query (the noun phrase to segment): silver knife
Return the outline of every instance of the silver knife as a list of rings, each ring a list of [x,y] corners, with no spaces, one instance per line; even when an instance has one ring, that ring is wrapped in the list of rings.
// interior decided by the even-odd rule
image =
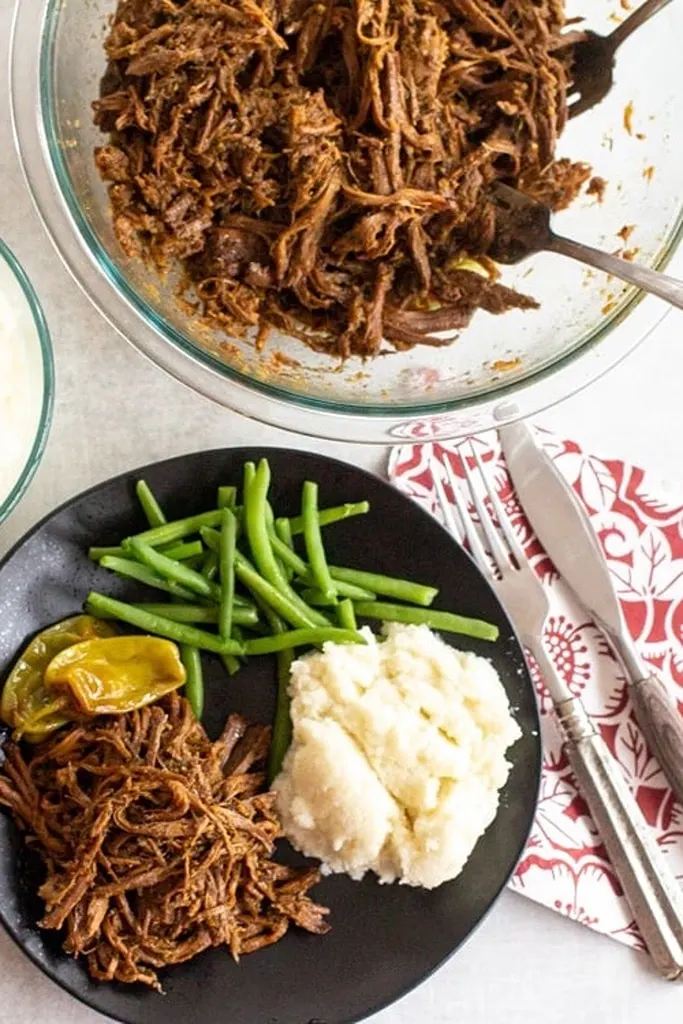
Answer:
[[[651,750],[657,758],[678,800],[683,803],[683,717],[679,712],[673,694],[663,681],[641,658],[628,632],[605,558],[587,514],[574,491],[557,469],[552,459],[537,444],[531,430],[524,422],[501,428],[499,434],[508,469],[522,507],[541,544],[563,579],[605,634],[624,668],[636,717]]]

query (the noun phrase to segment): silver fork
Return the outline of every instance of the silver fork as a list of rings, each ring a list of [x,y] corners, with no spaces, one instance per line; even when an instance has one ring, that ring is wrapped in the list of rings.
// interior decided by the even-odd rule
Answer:
[[[466,540],[473,558],[493,586],[527,649],[532,653],[550,693],[563,732],[565,749],[577,780],[657,970],[671,981],[683,976],[683,893],[669,868],[625,780],[620,767],[612,757],[578,697],[573,696],[544,648],[543,633],[550,603],[545,587],[529,564],[494,487],[490,485],[476,449],[470,444],[470,452],[478,469],[485,497],[481,497],[463,446],[461,453],[466,482],[462,493],[447,458],[442,464],[432,453],[431,469],[436,491],[447,526],[458,540]],[[458,527],[454,510],[446,495],[442,478],[444,471],[462,527]],[[469,501],[473,505],[486,546],[469,511]],[[494,514],[487,508],[486,497]]]

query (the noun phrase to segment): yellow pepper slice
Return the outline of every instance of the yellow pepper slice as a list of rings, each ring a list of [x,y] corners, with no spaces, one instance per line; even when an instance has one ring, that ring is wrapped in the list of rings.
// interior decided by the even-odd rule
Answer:
[[[17,660],[4,685],[0,702],[0,716],[14,731],[13,735],[16,740],[23,738],[32,743],[40,742],[57,729],[68,723],[72,717],[68,710],[68,701],[64,695],[60,695],[47,688],[44,681],[44,674],[48,665],[58,653],[74,645],[98,637],[114,637],[117,631],[111,624],[86,615],[80,615],[62,621],[39,633],[28,645]]]
[[[153,636],[119,636],[103,639],[91,639],[74,645],[56,655],[45,670],[45,684],[48,689],[67,698],[69,706],[76,716],[125,713],[149,704],[184,684],[186,675],[177,646],[170,641]]]

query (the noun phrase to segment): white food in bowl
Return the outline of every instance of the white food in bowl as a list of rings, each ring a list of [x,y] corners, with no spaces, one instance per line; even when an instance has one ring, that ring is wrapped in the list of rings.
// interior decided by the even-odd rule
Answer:
[[[44,399],[43,370],[40,345],[37,338],[37,329],[30,309],[11,267],[0,257],[0,508],[14,489],[31,457],[40,425]]]
[[[459,875],[477,841],[494,818],[510,768],[505,752],[521,736],[499,677],[488,660],[450,647],[425,626],[388,626],[385,639],[378,641],[366,629],[367,646],[326,644],[323,651],[304,656],[293,664],[290,684],[293,741],[273,786],[286,835],[298,850],[322,860],[324,872],[345,872],[356,879],[373,870],[381,880],[431,888]]]

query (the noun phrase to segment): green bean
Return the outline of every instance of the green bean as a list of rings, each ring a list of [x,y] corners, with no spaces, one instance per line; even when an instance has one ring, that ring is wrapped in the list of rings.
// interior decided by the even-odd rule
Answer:
[[[307,587],[302,590],[301,595],[308,605],[321,608],[338,606],[339,598],[355,601],[372,601],[376,600],[377,595],[360,587],[354,587],[347,584],[339,583],[338,596],[330,598],[322,594],[322,592],[312,587]]]
[[[267,620],[261,607],[259,610],[260,616],[256,624],[247,624],[243,627],[244,631],[257,636],[263,636],[268,635],[272,632],[271,628],[266,624]],[[235,637],[235,628],[233,625],[233,637]]]
[[[235,575],[251,593],[280,615],[293,626],[303,628],[317,626],[312,618],[304,613],[298,605],[291,602],[287,596],[260,575],[253,566],[238,550],[235,556]]]
[[[138,560],[161,576],[178,583],[197,594],[203,597],[219,601],[221,592],[220,587],[208,580],[201,573],[187,567],[181,562],[174,561],[137,538],[130,538],[124,542],[124,548],[135,556]]]
[[[261,576],[283,594],[290,604],[298,608],[302,616],[307,620],[306,624],[324,626],[329,624],[328,620],[318,612],[306,605],[302,599],[291,587],[278,563],[274,554],[267,525],[267,496],[270,480],[270,470],[266,459],[261,459],[245,495],[244,527],[256,567]]]
[[[320,526],[326,526],[345,519],[355,516],[365,514],[369,511],[370,507],[369,502],[365,501],[349,503],[343,505],[320,510],[318,514],[318,518]],[[290,519],[290,526],[292,535],[298,535],[304,532],[303,516],[298,516]]]
[[[220,657],[229,676],[233,676],[239,672],[241,665],[239,660],[236,656],[229,654],[225,654]]]
[[[221,523],[222,510],[216,509],[179,520],[136,534],[134,538],[153,547],[159,547],[166,544],[174,543],[189,535],[199,532],[202,526],[216,527]]]
[[[155,528],[166,524],[167,520],[165,515],[151,489],[144,479],[140,479],[136,485],[136,494],[150,527]]]
[[[136,602],[135,607],[148,613],[161,616],[177,622],[192,624],[216,624],[218,620],[218,608],[214,606],[207,606],[185,603],[171,604],[152,602]]]
[[[274,525],[274,530],[280,541],[287,545],[289,549],[293,550],[294,546],[290,520],[285,517],[280,517],[275,520]]]
[[[270,480],[270,473],[267,461],[263,458],[259,463],[258,467],[248,481],[245,464],[244,526],[254,562],[260,574],[274,586],[287,585],[273,552],[267,527],[267,496]]]
[[[409,624],[425,624],[433,629],[465,635],[482,640],[493,641],[498,640],[499,632],[498,626],[479,620],[468,618],[448,612],[440,611],[429,608],[420,608],[377,602],[360,602],[355,605],[356,616],[390,622],[397,622]]]
[[[270,782],[279,772],[282,761],[291,741],[291,729],[290,703],[288,689],[291,665],[294,657],[294,652],[290,649],[284,649],[276,652],[277,664],[277,677],[278,685],[276,709],[270,747],[268,767],[268,778]],[[270,628],[273,635],[285,634],[285,625],[278,615],[267,605],[263,603],[261,610]]]
[[[141,583],[166,592],[180,599],[193,601],[197,598],[195,593],[182,585],[168,580],[158,575],[148,567],[130,559],[120,558],[112,556],[105,556],[100,561],[100,566],[113,572],[122,577],[133,579]]]
[[[235,571],[234,567],[236,544],[236,531],[237,525],[235,517],[229,508],[224,508],[223,513],[219,555],[219,565],[221,590],[218,625],[221,637],[227,638],[231,636],[233,617],[233,611],[235,580]]]
[[[228,654],[226,655],[221,655],[221,659],[229,676],[235,676],[242,666],[241,659],[233,655]],[[233,619],[232,638],[243,646],[244,639],[242,631],[238,625],[235,625]]]
[[[354,569],[330,566],[330,572],[337,585],[341,582],[352,584],[392,598],[425,607],[429,607],[438,593],[438,589],[410,581]],[[343,596],[352,596],[347,593]]]
[[[287,625],[283,620],[268,604],[256,596],[254,599],[259,610],[266,622],[271,634],[277,634],[286,632]],[[265,631],[262,635],[268,635]]]
[[[220,545],[220,532],[211,528],[202,528],[201,533],[202,538],[209,552],[218,556]],[[235,594],[234,601],[235,604],[242,603],[250,603],[239,594]]]
[[[280,543],[284,545],[291,551],[293,550],[293,540],[288,518],[280,518],[273,522],[271,533],[271,541],[273,536],[277,537]],[[281,558],[282,570],[290,583],[294,575],[294,571],[290,563],[282,563]]]
[[[274,552],[284,565],[288,566],[297,576],[304,580],[309,580],[309,569],[307,563],[289,546],[273,530],[269,535],[272,547]]]
[[[204,706],[204,692],[203,673],[200,653],[197,648],[183,643],[180,648],[181,658],[186,671],[185,695],[197,720],[201,720]]]
[[[218,570],[218,563],[217,552],[210,550],[208,550],[205,555],[200,570],[202,574],[210,581],[213,581],[217,574]]]
[[[98,562],[105,557],[125,557],[125,553],[123,547],[119,545],[114,546],[94,546],[89,548],[88,553],[88,557],[92,560]]]
[[[209,527],[200,527],[200,535],[206,547],[217,556],[220,548],[220,531]]]
[[[88,596],[86,604],[91,614],[116,618],[149,633],[162,636],[181,644],[185,643],[198,648],[221,654],[225,653],[242,654],[242,646],[232,639],[226,640],[192,626],[176,622],[163,616],[153,614],[127,603],[120,601],[97,592],[91,592]]]
[[[364,600],[368,601],[375,600],[377,595],[372,591],[365,588],[349,582],[335,579],[335,586],[340,597],[344,598],[348,598],[353,601]]]
[[[187,603],[136,602],[135,607],[179,622],[209,624],[218,624],[219,610],[216,606],[205,606]],[[237,605],[233,607],[233,625],[246,626],[256,625],[258,621],[258,613],[255,607],[244,607]]]
[[[202,544],[198,541],[186,543],[179,543],[162,548],[162,553],[176,561],[191,559],[202,554]],[[92,561],[100,561],[105,557],[125,557],[127,551],[122,544],[116,546],[102,547],[94,546],[89,549],[88,556]]]
[[[194,542],[182,543],[165,548],[162,553],[168,558],[178,561],[187,561],[203,555],[203,546],[201,541],[192,541]]]
[[[348,599],[344,599],[337,605],[337,616],[339,625],[341,629],[357,631],[357,623],[353,603]]]
[[[302,598],[310,607],[335,607],[338,603],[338,597],[323,595],[321,591],[311,587],[303,590],[301,594]]]
[[[274,533],[270,535],[273,551],[282,562],[289,565],[302,582],[313,584],[312,577],[308,565],[295,551],[288,549],[285,543]],[[347,597],[353,600],[374,600],[377,596],[375,592],[346,581],[335,579],[335,587],[339,597]],[[330,569],[332,574],[334,579],[334,572]]]
[[[290,700],[288,690],[292,664],[294,657],[292,649],[277,651],[277,675],[278,685],[276,711],[272,733],[268,764],[268,782],[271,783],[281,770],[283,760],[291,743],[292,733],[292,726],[290,708]]]
[[[337,606],[339,598],[348,599],[355,601],[372,601],[376,600],[377,595],[362,588],[340,583],[339,586],[338,597],[330,598],[325,596],[318,590],[314,588],[305,588],[302,592],[302,597],[309,606],[316,607],[333,607]]]
[[[358,632],[329,626],[325,627],[304,628],[292,630],[276,635],[247,639],[243,645],[246,656],[270,654],[281,650],[303,646],[318,646],[328,642],[335,642],[341,644],[366,644],[365,638]]]
[[[237,497],[237,488],[233,486],[219,486],[217,494],[217,505],[219,509],[229,508],[234,509]]]
[[[321,530],[318,515],[318,484],[309,480],[304,482],[302,490],[302,517],[304,525],[304,540],[310,568],[310,573],[316,586],[325,597],[336,597],[336,589],[329,570],[322,540]]]
[[[256,473],[256,466],[254,462],[249,461],[244,463],[243,468],[243,496],[244,504],[246,504],[247,497],[247,493],[250,488]]]

